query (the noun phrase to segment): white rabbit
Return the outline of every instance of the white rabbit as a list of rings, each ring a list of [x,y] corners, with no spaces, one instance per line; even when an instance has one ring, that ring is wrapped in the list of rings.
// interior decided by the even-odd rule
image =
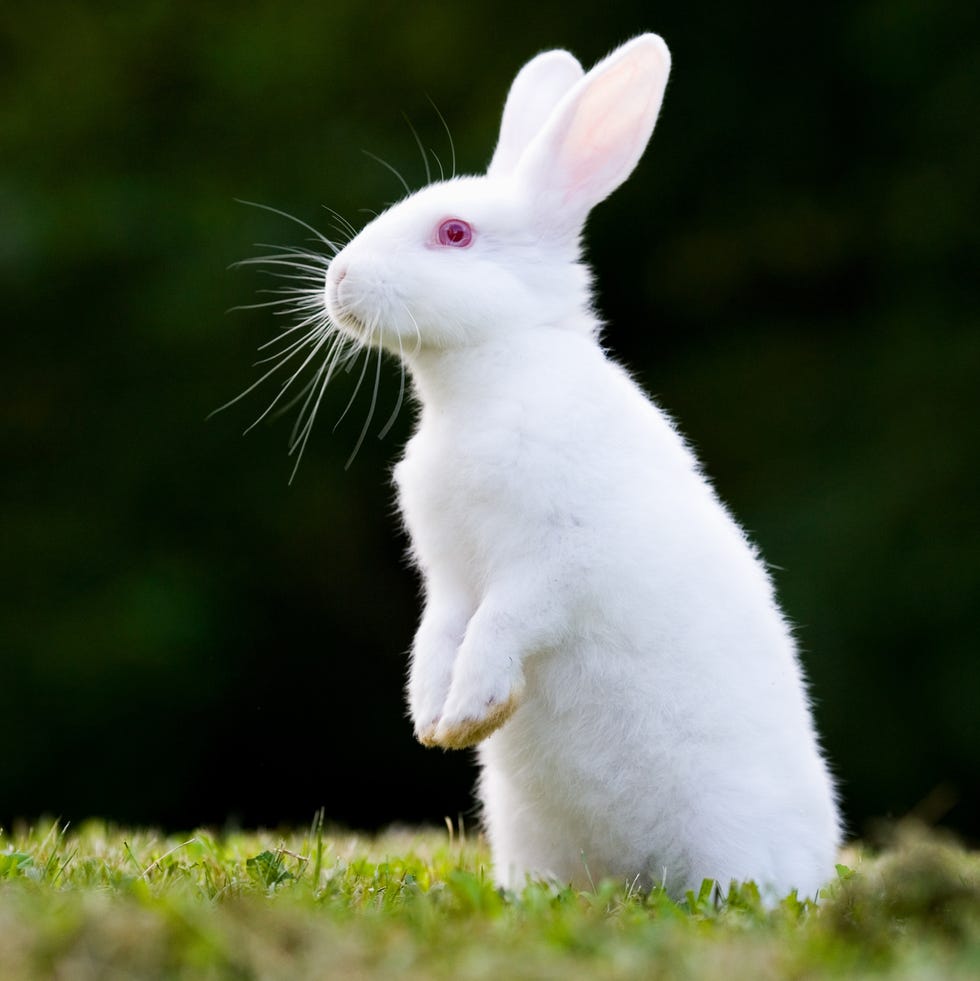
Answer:
[[[395,473],[400,506],[425,583],[425,608],[412,650],[408,698],[417,736],[424,744],[458,749],[480,743],[480,795],[498,883],[519,888],[529,873],[584,886],[604,875],[662,884],[676,895],[703,882],[754,879],[772,897],[795,889],[811,897],[831,874],[840,832],[834,789],[816,739],[795,645],[761,558],[719,500],[672,423],[603,351],[579,243],[588,212],[631,174],[652,133],[668,77],[670,54],[660,37],[647,33],[622,46],[587,74],[567,51],[547,51],[524,66],[509,92],[497,148],[487,174],[431,184],[380,215],[334,257],[325,280],[326,311],[337,330],[400,354],[410,371],[421,418]],[[628,234],[647,237],[650,221],[639,218]]]

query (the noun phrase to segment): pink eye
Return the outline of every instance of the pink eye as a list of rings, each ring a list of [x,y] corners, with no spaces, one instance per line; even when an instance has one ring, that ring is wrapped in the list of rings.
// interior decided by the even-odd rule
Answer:
[[[451,218],[442,222],[438,228],[437,237],[440,245],[461,248],[465,248],[471,244],[473,236],[472,228],[467,222],[456,218]]]

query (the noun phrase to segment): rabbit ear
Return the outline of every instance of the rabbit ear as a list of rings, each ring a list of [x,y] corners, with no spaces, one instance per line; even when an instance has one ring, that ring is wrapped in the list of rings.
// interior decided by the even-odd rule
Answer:
[[[670,69],[670,53],[662,39],[655,34],[644,34],[623,45],[595,67],[563,97],[536,138],[522,156],[515,175],[525,185],[540,222],[561,234],[578,234],[591,208],[615,190],[634,170],[654,129]]]
[[[516,76],[509,91],[502,118],[500,134],[496,149],[488,170],[489,175],[501,175],[513,171],[526,147],[538,133],[559,101],[573,85],[582,78],[584,71],[579,63],[568,51],[552,50],[541,54],[526,63]]]

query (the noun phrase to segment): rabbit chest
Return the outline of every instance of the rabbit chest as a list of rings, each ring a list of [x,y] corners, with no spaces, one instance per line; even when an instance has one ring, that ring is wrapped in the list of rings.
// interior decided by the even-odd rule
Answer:
[[[548,490],[555,476],[540,453],[533,450],[520,426],[506,425],[507,441],[485,427],[465,436],[448,427],[423,425],[410,442],[394,474],[400,507],[418,564],[425,575],[441,569],[479,596],[496,571],[541,548],[555,549],[554,535],[563,507]]]

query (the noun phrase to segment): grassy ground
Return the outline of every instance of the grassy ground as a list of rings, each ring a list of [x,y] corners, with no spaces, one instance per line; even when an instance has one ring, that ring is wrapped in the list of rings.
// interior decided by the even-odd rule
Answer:
[[[444,831],[396,831],[374,838],[314,828],[305,833],[197,833],[178,839],[94,824],[71,831],[56,825],[0,831],[0,979],[51,977],[74,980],[125,978],[536,978],[643,978],[741,979],[850,977],[964,979],[980,977],[980,855],[921,832],[904,831],[877,856],[853,848],[817,906],[791,897],[769,913],[761,908],[751,885],[720,898],[708,887],[678,905],[657,892],[644,897],[620,883],[600,883],[586,893],[533,883],[518,895],[501,895],[492,887],[484,842]]]

